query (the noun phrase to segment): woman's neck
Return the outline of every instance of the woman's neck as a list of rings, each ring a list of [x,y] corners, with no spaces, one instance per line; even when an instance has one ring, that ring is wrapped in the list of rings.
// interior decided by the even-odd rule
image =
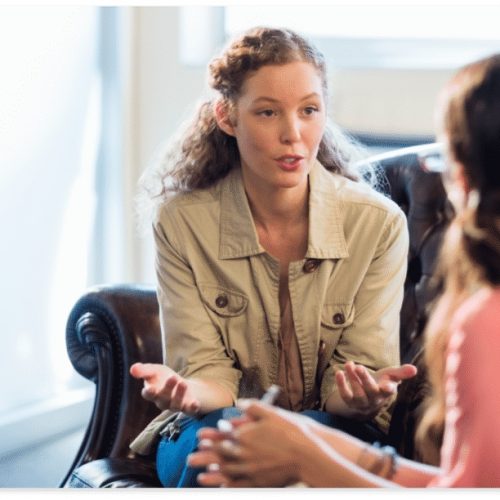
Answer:
[[[304,186],[299,189],[295,188],[280,189],[265,193],[247,190],[247,195],[260,244],[271,255],[280,261],[281,273],[288,274],[288,263],[303,259],[307,251],[309,222],[308,217],[308,206],[309,192],[307,181]]]
[[[284,227],[307,221],[308,217],[308,210],[309,190],[307,181],[304,185],[291,188],[283,188],[265,192],[258,191],[250,187],[244,186],[247,196],[254,221],[259,226],[265,229],[272,228],[278,226]]]

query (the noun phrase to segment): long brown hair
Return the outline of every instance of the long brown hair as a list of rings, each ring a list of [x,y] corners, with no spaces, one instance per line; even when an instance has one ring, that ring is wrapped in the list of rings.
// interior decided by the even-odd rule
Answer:
[[[190,190],[209,187],[227,174],[234,166],[239,164],[240,157],[235,138],[228,135],[219,128],[215,120],[214,105],[220,99],[230,108],[234,106],[239,96],[244,82],[250,73],[266,65],[281,65],[296,61],[304,61],[313,65],[321,76],[325,102],[328,94],[327,75],[324,57],[313,45],[292,30],[260,27],[249,30],[229,43],[222,53],[210,62],[208,68],[208,83],[215,95],[213,98],[201,103],[192,119],[186,123],[177,138],[171,142],[163,158],[143,175],[141,183],[149,198],[161,202],[169,192]],[[366,151],[352,138],[331,122],[328,122],[319,147],[317,158],[326,169],[355,180],[360,177],[353,164],[357,161],[367,156]]]
[[[446,136],[451,165],[457,162],[463,167],[464,174],[471,189],[466,206],[459,210],[447,232],[440,257],[439,268],[444,281],[444,291],[436,306],[435,313],[427,328],[426,335],[425,358],[432,390],[431,396],[417,433],[417,444],[423,460],[429,463],[439,464],[439,448],[444,431],[445,403],[444,379],[446,352],[450,333],[448,328],[455,309],[480,285],[495,286],[500,284],[500,53],[463,67],[448,84],[443,95],[441,122]]]

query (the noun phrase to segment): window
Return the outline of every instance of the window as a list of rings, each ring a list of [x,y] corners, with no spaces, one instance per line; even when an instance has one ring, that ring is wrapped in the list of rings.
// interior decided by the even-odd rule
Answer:
[[[296,30],[312,39],[334,67],[351,67],[378,68],[382,67],[422,69],[455,67],[477,58],[500,50],[500,31],[497,26],[500,15],[500,5],[371,5],[364,5],[266,6],[264,10],[252,6],[226,6],[225,11],[225,30],[228,35],[232,35],[250,27],[258,25],[283,26]]]
[[[66,319],[72,306],[88,285],[106,277],[95,263],[102,261],[96,241],[98,224],[105,213],[101,200],[103,175],[109,180],[111,173],[103,174],[103,156],[107,159],[106,168],[119,163],[105,154],[109,150],[103,142],[111,137],[103,108],[103,95],[117,94],[116,81],[103,71],[102,31],[110,27],[109,12],[94,6],[1,6],[0,11],[0,59],[2,63],[2,77],[0,81],[0,224],[2,230],[2,246],[0,263],[2,311],[0,322],[0,336],[3,347],[0,351],[1,378],[0,383],[0,455],[38,438],[86,423],[90,407],[88,403],[93,385],[76,374],[68,359],[64,335]],[[73,407],[71,416],[63,418],[63,408]],[[43,415],[57,415],[58,419],[44,420]],[[19,420],[25,431],[19,434],[16,424]],[[26,433],[26,422],[37,423]]]

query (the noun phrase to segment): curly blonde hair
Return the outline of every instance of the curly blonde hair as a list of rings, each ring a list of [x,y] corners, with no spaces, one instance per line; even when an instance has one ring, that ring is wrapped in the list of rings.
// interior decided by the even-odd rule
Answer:
[[[240,95],[243,83],[251,73],[266,65],[282,65],[290,62],[301,61],[312,63],[321,77],[325,100],[328,94],[326,67],[323,55],[312,45],[292,30],[262,27],[258,27],[249,30],[229,43],[222,53],[210,62],[208,68],[208,84],[215,93],[215,97],[200,104],[193,118],[186,123],[177,138],[172,140],[163,158],[143,175],[140,183],[148,198],[160,204],[170,192],[185,191],[209,187],[222,178],[241,160],[235,138],[228,135],[218,127],[215,117],[214,104],[221,100],[231,110]],[[353,164],[366,156],[366,152],[355,140],[332,123],[328,122],[319,147],[317,158],[326,169],[355,180],[360,177]]]
[[[444,282],[444,291],[436,306],[436,314],[432,317],[426,331],[425,359],[432,389],[431,395],[416,435],[416,441],[423,460],[428,463],[438,464],[444,428],[445,410],[445,353],[450,336],[449,322],[457,308],[479,285],[500,286],[500,54],[489,57],[468,65],[461,69],[445,88],[445,100],[443,104],[442,123],[447,136],[451,158],[463,165],[465,175],[472,190],[467,207],[456,216],[445,236],[439,263]]]

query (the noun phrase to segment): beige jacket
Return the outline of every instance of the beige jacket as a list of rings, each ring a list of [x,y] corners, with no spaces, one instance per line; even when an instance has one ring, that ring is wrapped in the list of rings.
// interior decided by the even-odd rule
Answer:
[[[257,397],[276,380],[278,363],[278,331],[280,327],[280,310],[278,301],[279,262],[264,251],[259,242],[242,182],[240,168],[235,168],[222,180],[210,188],[174,196],[162,206],[154,226],[157,255],[156,260],[164,361],[183,376],[215,380],[230,391],[233,397]],[[304,372],[304,406],[321,408],[335,389],[334,371],[350,359],[373,370],[399,363],[399,318],[407,260],[408,239],[405,215],[396,204],[367,186],[330,173],[317,162],[310,175],[309,220],[309,238],[306,258],[289,265],[289,286],[294,323]],[[151,423],[131,445],[135,451],[147,454],[170,413],[166,411]],[[382,427],[387,426],[388,417],[386,413],[377,420]]]

